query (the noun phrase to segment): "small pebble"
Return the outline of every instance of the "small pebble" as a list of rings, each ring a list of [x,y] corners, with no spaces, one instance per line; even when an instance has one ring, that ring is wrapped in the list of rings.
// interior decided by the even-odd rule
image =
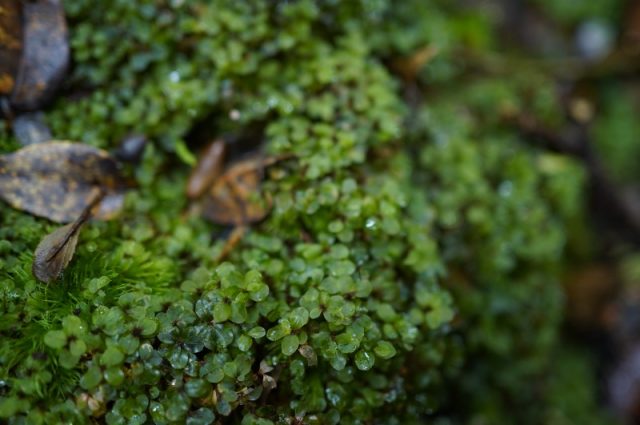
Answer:
[[[12,124],[14,135],[19,142],[23,146],[40,143],[52,140],[52,135],[50,130],[45,121],[45,115],[41,112],[34,112],[30,113],[25,113],[17,115]]]

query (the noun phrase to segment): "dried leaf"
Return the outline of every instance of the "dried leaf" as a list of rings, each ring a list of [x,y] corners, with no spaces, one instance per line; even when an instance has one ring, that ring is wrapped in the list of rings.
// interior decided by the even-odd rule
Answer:
[[[213,185],[204,203],[204,216],[216,223],[227,225],[242,225],[260,221],[270,212],[272,205],[272,200],[269,194],[261,194],[260,185],[265,168],[285,157],[274,157],[265,159],[255,156],[231,165]]]
[[[221,173],[224,159],[225,143],[221,138],[214,141],[200,154],[198,162],[194,168],[188,180],[186,192],[187,196],[192,199],[200,197],[213,183]]]
[[[43,238],[35,250],[32,272],[37,279],[43,282],[48,283],[58,278],[67,266],[73,257],[77,244],[80,230],[83,224],[90,218],[92,211],[104,196],[104,192],[100,189],[94,189],[91,194],[91,198],[89,203],[84,209],[78,218],[72,223],[67,224],[57,229]]]
[[[32,268],[32,272],[37,279],[43,282],[48,283],[58,278],[69,263],[75,252],[79,233],[77,229],[72,233],[74,223],[69,223],[57,229],[42,239],[35,251],[35,256]],[[56,255],[51,256],[52,251],[58,250]],[[66,240],[66,243],[61,243]]]
[[[80,216],[86,205],[90,203],[92,194],[96,188],[100,188],[105,194],[95,213],[96,218],[107,220],[116,215],[122,207],[124,191],[124,181],[119,172],[117,162],[102,150],[83,144],[64,141],[52,141],[46,143],[29,146],[11,154],[0,156],[0,197],[15,208],[61,223],[68,223]]]
[[[414,80],[423,67],[437,55],[438,50],[435,46],[427,45],[415,51],[409,56],[395,59],[391,65],[394,71],[398,73],[405,81],[410,81]]]
[[[24,36],[22,55],[15,84],[10,100],[13,107],[24,110],[36,110],[49,100],[61,82],[66,72],[70,56],[67,29],[62,0],[35,0],[22,3],[23,7],[22,14],[24,26],[23,32]]]
[[[22,38],[23,31],[22,26],[22,4],[21,0],[3,0],[0,4],[0,95],[7,95],[11,93],[14,87],[16,76],[18,72],[22,50],[23,43]]]

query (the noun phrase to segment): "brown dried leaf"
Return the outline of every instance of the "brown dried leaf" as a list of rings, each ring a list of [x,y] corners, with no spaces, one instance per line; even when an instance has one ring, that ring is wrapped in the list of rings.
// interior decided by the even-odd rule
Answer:
[[[188,197],[192,199],[200,197],[213,183],[222,171],[223,161],[224,163],[225,142],[221,138],[214,141],[200,154],[198,163],[193,170],[188,180],[186,192]]]
[[[423,67],[437,55],[438,50],[435,46],[427,45],[415,51],[409,56],[398,58],[393,61],[391,65],[394,71],[400,75],[404,80],[409,81],[415,80],[416,77]]]
[[[238,226],[257,222],[265,218],[271,210],[272,202],[270,195],[261,193],[260,186],[265,167],[270,165],[285,157],[274,157],[265,159],[255,156],[237,162],[229,167],[219,179],[213,185],[204,203],[204,216],[216,223],[226,225],[234,225]]]
[[[7,95],[11,93],[14,87],[16,76],[18,72],[22,50],[23,43],[22,38],[23,31],[22,24],[22,4],[21,0],[3,0],[0,4],[0,95]]]
[[[58,278],[67,266],[73,257],[76,248],[80,230],[83,225],[91,216],[94,209],[104,196],[104,192],[100,189],[94,189],[91,194],[90,202],[84,209],[79,217],[72,223],[67,224],[57,229],[43,238],[37,247],[34,256],[34,261],[32,267],[32,272],[37,279],[43,282],[48,283]]]
[[[21,59],[15,84],[10,100],[13,107],[25,110],[33,110],[38,109],[49,100],[65,76],[70,56],[67,29],[62,0],[37,0],[24,2],[22,13],[24,27],[24,40]]]
[[[52,141],[46,143],[28,146],[8,155],[0,156],[0,198],[9,203],[12,207],[61,223],[71,222],[81,215],[86,205],[90,204],[93,193],[97,187],[104,192],[104,197],[99,204],[95,213],[96,218],[106,220],[114,217],[122,207],[124,192],[124,181],[119,172],[116,161],[104,151],[84,144],[65,141]]]
[[[75,253],[79,232],[79,228],[73,229],[74,223],[69,223],[57,229],[43,238],[36,249],[32,270],[35,277],[42,282],[48,283],[58,278],[69,263]],[[56,255],[51,254],[57,250]]]

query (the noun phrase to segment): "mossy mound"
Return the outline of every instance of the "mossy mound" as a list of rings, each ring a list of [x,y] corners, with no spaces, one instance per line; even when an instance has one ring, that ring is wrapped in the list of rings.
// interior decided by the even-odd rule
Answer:
[[[102,421],[111,424],[312,423],[544,423],[550,412],[545,386],[561,310],[561,291],[556,277],[565,242],[565,225],[576,213],[582,180],[580,169],[568,160],[532,149],[499,119],[502,110],[529,107],[548,121],[557,118],[550,81],[529,72],[514,80],[484,76],[467,79],[452,46],[465,43],[482,50],[496,43],[482,18],[450,12],[438,2],[342,2],[112,1],[66,0],[75,66],[63,94],[46,113],[55,138],[77,140],[111,150],[129,132],[145,133],[152,141],[141,164],[131,171],[139,186],[128,194],[125,211],[117,221],[92,223],[82,234],[77,255],[61,280],[45,287],[30,274],[33,248],[54,225],[0,205],[0,417],[15,423],[80,423]],[[223,265],[213,262],[224,241],[211,235],[223,230],[189,213],[184,188],[189,169],[186,137],[195,124],[223,133],[256,129],[267,153],[296,153],[296,159],[273,167],[263,187],[273,195],[274,209],[264,222],[255,225]],[[417,79],[431,82],[436,91],[417,108],[405,100],[405,88],[383,63],[434,42],[441,52]],[[3,133],[0,146],[5,153],[18,147],[9,134]]]

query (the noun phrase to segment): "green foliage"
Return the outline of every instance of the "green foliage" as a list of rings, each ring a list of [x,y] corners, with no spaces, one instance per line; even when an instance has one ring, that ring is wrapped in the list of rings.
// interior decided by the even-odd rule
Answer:
[[[594,360],[587,354],[568,344],[555,354],[556,361],[552,377],[549,381],[548,390],[551,405],[545,423],[553,425],[572,425],[576,424],[595,425],[611,425],[619,423],[610,415],[594,408],[593,404],[596,399],[593,375],[588,372],[596,366]]]
[[[640,156],[640,147],[635,136],[640,130],[640,125],[637,120],[638,106],[634,101],[634,97],[621,85],[610,85],[604,92],[603,112],[601,116],[596,122],[594,133],[597,150],[599,154],[603,159],[607,167],[608,172],[620,183],[628,183],[640,178],[640,170],[636,159]]]
[[[545,0],[532,0],[532,3],[542,6],[554,18],[563,23],[576,24],[583,20],[596,18],[618,23],[623,12],[624,2],[620,0],[563,1]]]
[[[545,77],[526,74],[511,85],[480,77],[458,92],[436,93],[414,112],[400,97],[401,86],[381,60],[436,42],[443,52],[419,78],[456,84],[455,43],[471,39],[461,22],[472,21],[485,38],[479,48],[488,48],[495,40],[482,17],[450,13],[436,2],[338,2],[112,1],[107,5],[85,0],[65,1],[69,16],[75,64],[67,89],[80,95],[59,98],[47,114],[56,138],[77,140],[110,149],[130,130],[147,134],[152,141],[141,164],[132,173],[139,186],[128,194],[124,214],[115,222],[90,224],[81,235],[76,257],[60,281],[44,287],[32,278],[30,253],[53,226],[0,204],[0,416],[14,423],[85,423],[97,418],[109,424],[174,423],[209,424],[218,421],[247,424],[303,423],[424,423],[427,419],[466,423],[540,423],[549,404],[536,388],[543,384],[560,314],[558,261],[565,244],[564,224],[574,216],[582,181],[580,170],[570,161],[538,152],[524,144],[499,118],[502,110],[529,107],[546,120],[557,115],[548,90],[536,90]],[[205,118],[222,132],[264,125],[265,149],[270,153],[294,152],[296,159],[274,167],[263,187],[273,194],[274,209],[265,221],[254,226],[224,264],[213,262],[224,242],[210,238],[216,227],[189,213],[184,191],[191,154],[184,140],[189,129]],[[16,143],[0,133],[0,150],[13,151]],[[533,102],[519,101],[522,92],[535,92]]]

